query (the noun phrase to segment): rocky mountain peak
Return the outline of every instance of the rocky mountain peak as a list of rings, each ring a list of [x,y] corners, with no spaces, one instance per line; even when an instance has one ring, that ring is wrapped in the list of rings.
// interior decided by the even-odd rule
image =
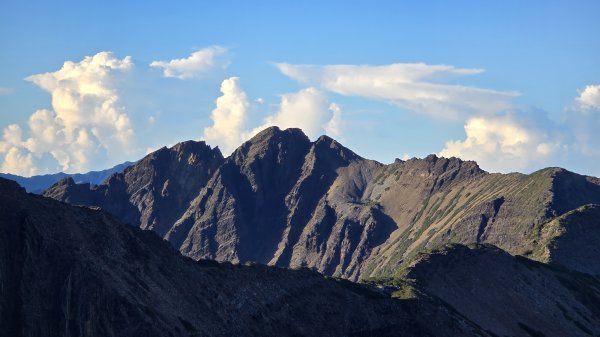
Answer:
[[[51,187],[52,188],[59,188],[57,187],[63,188],[67,188],[76,185],[76,184],[73,178],[69,177],[68,177],[61,180]]]
[[[585,204],[592,203],[600,204],[600,179],[593,177],[585,176],[577,174],[561,168],[548,168],[548,173],[552,178],[552,187],[553,197],[551,206],[556,212],[558,216]]]
[[[92,195],[89,193],[91,185],[89,183],[81,184],[76,184],[74,180],[70,176],[59,181],[49,188],[44,194],[45,196],[61,200],[66,202],[78,204],[94,204],[95,201]]]
[[[114,214],[118,214],[121,221],[135,225],[145,229],[152,229],[164,235],[185,209],[181,207],[191,201],[225,160],[218,148],[212,148],[202,141],[186,141],[169,148],[164,147],[148,155],[138,162],[121,173],[114,174],[98,186],[92,186],[88,184],[78,185],[71,180],[64,180],[56,184],[47,190],[43,195],[75,204],[98,206]]]
[[[203,141],[190,141],[192,140],[178,143],[171,148],[163,147],[149,154],[137,163],[139,164],[131,167],[128,169],[139,169],[139,167],[144,167],[156,165],[157,161],[159,166],[164,162],[172,160],[180,165],[182,164],[192,166],[196,164],[202,164],[207,162],[216,161],[220,162],[224,159],[218,147],[212,148]]]
[[[314,146],[315,150],[319,155],[333,159],[333,157],[337,157],[341,162],[348,162],[352,160],[358,159],[362,159],[362,158],[349,149],[330,137],[325,135],[322,135],[315,141]]]
[[[212,148],[203,141],[185,141],[177,144],[170,149],[170,151],[174,152],[179,160],[186,159],[192,164],[201,160],[213,159],[220,160],[224,159],[220,150],[218,147]]]
[[[303,133],[301,129],[293,128],[282,130],[274,126],[261,131],[234,151],[230,158],[233,161],[238,165],[250,163],[257,160],[274,157],[279,163],[286,154],[300,153],[305,153],[309,147],[310,141],[307,136]]]
[[[414,158],[405,161],[397,160],[395,163],[407,165],[409,167],[426,171],[434,175],[440,175],[446,172],[453,171],[461,171],[462,175],[476,175],[488,173],[481,169],[475,161],[464,161],[460,158],[452,157],[451,158],[439,157],[435,154],[431,154],[422,159]]]

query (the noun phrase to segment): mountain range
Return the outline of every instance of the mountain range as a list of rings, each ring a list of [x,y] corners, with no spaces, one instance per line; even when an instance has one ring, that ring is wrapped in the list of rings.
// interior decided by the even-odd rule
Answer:
[[[0,324],[0,336],[366,336],[587,336],[600,334],[600,278],[511,255],[491,245],[446,245],[436,250],[420,253],[393,277],[358,284],[337,278],[329,278],[305,268],[290,270],[250,263],[242,265],[204,260],[195,261],[182,255],[154,233],[120,223],[101,209],[68,205],[42,196],[27,193],[14,182],[0,178]]]
[[[326,135],[312,142],[298,129],[281,130],[275,127],[262,131],[227,157],[203,142],[189,141],[156,151],[99,184],[77,184],[73,178],[62,179],[39,196],[24,193],[16,184],[0,179],[0,237],[1,325],[9,327],[4,335],[94,335],[191,335],[428,336],[592,336],[600,335],[600,180],[552,167],[529,174],[502,174],[485,172],[474,162],[431,155],[423,159],[398,160],[388,165],[362,158]]]
[[[113,175],[100,185],[78,184],[68,177],[45,191],[43,195],[74,204],[100,207],[126,223],[154,231],[190,258],[237,262],[249,261],[284,267],[307,267],[325,274],[355,281],[368,278],[391,276],[417,253],[447,244],[492,244],[510,253],[596,275],[600,274],[600,230],[594,204],[600,204],[600,179],[576,174],[560,168],[548,168],[529,174],[492,174],[484,171],[474,162],[431,155],[423,159],[399,160],[387,165],[361,157],[325,135],[312,142],[298,129],[281,130],[273,126],[258,134],[224,159],[218,149],[201,142],[189,141],[155,151],[121,173]]]
[[[114,173],[120,173],[126,168],[134,164],[134,162],[125,162],[109,169],[98,171],[92,171],[85,173],[68,174],[61,172],[53,174],[39,175],[28,177],[24,177],[12,174],[4,173],[0,173],[0,177],[16,181],[21,186],[25,188],[28,192],[41,193],[48,188],[57,182],[67,177],[72,177],[76,183],[84,183],[99,184]]]

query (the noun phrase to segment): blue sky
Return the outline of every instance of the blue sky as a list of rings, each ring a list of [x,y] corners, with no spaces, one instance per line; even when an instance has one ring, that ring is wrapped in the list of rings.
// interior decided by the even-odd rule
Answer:
[[[432,153],[477,160],[485,170],[529,172],[547,166],[561,166],[585,174],[600,176],[600,80],[599,5],[598,1],[446,1],[410,2],[306,1],[293,4],[278,1],[236,2],[87,2],[63,1],[43,2],[3,1],[0,5],[0,127],[4,131],[0,143],[0,170],[25,175],[63,171],[73,172],[105,168],[125,160],[137,159],[153,149],[188,139],[203,139],[227,152],[266,125],[301,126],[313,139],[325,132],[363,156],[384,162]]]

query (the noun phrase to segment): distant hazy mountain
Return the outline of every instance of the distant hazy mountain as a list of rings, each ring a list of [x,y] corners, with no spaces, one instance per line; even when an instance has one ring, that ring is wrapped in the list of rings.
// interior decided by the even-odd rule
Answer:
[[[450,243],[473,244],[492,244],[510,253],[592,274],[600,274],[600,217],[593,204],[600,204],[600,182],[598,178],[582,176],[559,168],[549,168],[530,174],[491,174],[481,170],[475,162],[429,156],[423,159],[400,160],[388,165],[362,158],[329,137],[323,136],[313,143],[298,129],[268,128],[242,145],[229,157],[223,158],[218,149],[212,149],[203,142],[187,142],[158,150],[97,186],[77,185],[73,179],[64,179],[45,192],[46,196],[76,204],[99,206],[126,223],[153,230],[184,254],[195,259],[214,259],[222,261],[253,261],[276,266],[313,268],[325,274],[355,280],[393,275],[418,253]]]
[[[62,172],[54,174],[40,175],[28,177],[24,177],[12,174],[0,173],[0,177],[16,181],[29,192],[40,193],[62,179],[68,177],[72,177],[76,183],[84,183],[99,184],[114,173],[120,173],[126,168],[134,164],[134,162],[125,162],[112,168],[100,171],[92,171],[80,174],[67,174]]]
[[[207,261],[196,262],[181,255],[153,233],[120,224],[102,211],[71,206],[39,195],[28,194],[14,182],[0,178],[0,337],[109,336],[131,337],[136,336],[492,336],[446,305],[425,296],[405,300],[393,299],[378,289],[341,280],[327,279],[318,273],[304,269],[295,271],[263,266],[237,266]]]

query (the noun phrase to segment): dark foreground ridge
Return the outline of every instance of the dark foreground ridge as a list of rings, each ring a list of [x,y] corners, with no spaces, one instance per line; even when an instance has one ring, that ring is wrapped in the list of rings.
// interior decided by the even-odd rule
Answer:
[[[75,184],[74,180],[64,180],[45,191],[46,196],[75,204],[101,207],[125,223],[155,231],[183,254],[192,258],[239,262],[251,261],[285,267],[308,267],[330,276],[337,276],[351,280],[391,276],[418,253],[450,243],[473,244],[492,244],[512,254],[590,274],[600,275],[600,212],[595,204],[600,204],[600,182],[598,178],[582,176],[559,168],[549,168],[530,174],[491,174],[481,170],[475,162],[429,156],[423,159],[398,160],[388,165],[362,158],[329,137],[323,136],[312,143],[299,129],[281,130],[273,126],[263,131],[241,146],[228,158],[203,142],[186,142],[154,152],[120,174],[115,174],[98,186]]]
[[[441,300],[460,312],[486,330],[500,336],[600,336],[600,278],[551,266],[521,257],[515,257],[493,246],[476,244],[469,247],[461,245],[446,246],[426,254],[422,254],[409,264],[408,268],[399,272],[398,278],[413,285],[417,289]]]
[[[196,261],[183,256],[153,233],[121,224],[101,210],[72,206],[43,197],[27,193],[14,182],[0,178],[0,336],[307,336],[453,336],[488,335],[484,331],[452,309],[428,298],[392,299],[379,290],[341,280],[328,279],[317,273],[306,270],[287,270],[263,266],[244,266],[206,261]]]

